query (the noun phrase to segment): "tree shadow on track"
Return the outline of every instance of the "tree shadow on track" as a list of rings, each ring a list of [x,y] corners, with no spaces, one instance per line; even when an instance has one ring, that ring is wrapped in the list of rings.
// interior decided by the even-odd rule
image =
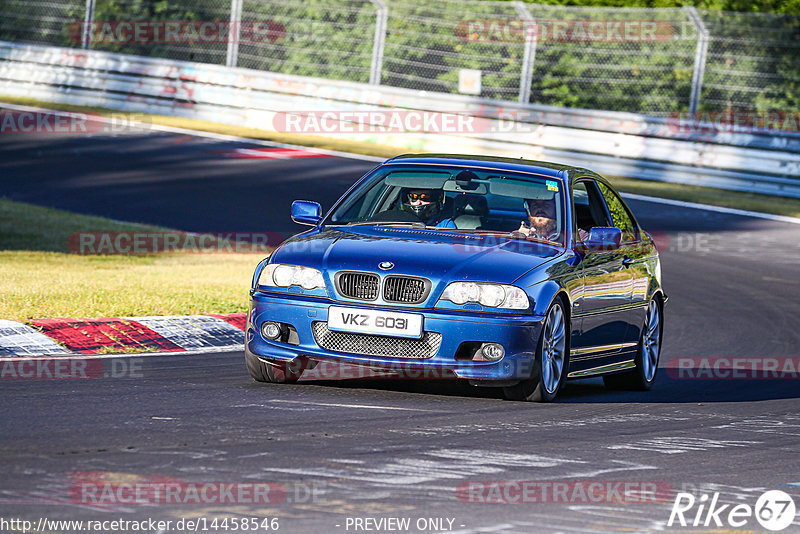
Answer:
[[[638,403],[647,404],[741,402],[752,402],[769,400],[792,399],[800,398],[800,379],[683,379],[670,377],[660,368],[656,383],[650,391],[613,391],[605,388],[601,380],[571,382],[560,395],[557,402],[585,403]]]
[[[320,380],[301,381],[300,385],[304,384],[328,387],[340,389],[361,389],[381,391],[388,391],[419,394],[444,397],[462,397],[480,399],[503,399],[502,389],[493,387],[473,387],[465,381],[454,379],[421,380],[360,378],[362,379]]]
[[[733,402],[750,402],[800,398],[800,378],[776,379],[758,379],[724,378],[710,379],[684,378],[661,367],[658,372],[656,383],[650,391],[619,391],[607,389],[600,378],[569,381],[556,398],[556,403],[610,403],[665,404]],[[434,396],[451,397],[458,396],[467,399],[503,399],[502,389],[494,387],[475,387],[462,380],[414,380],[362,378],[358,379],[301,381],[305,384],[345,389],[362,389],[422,394]],[[697,369],[687,369],[683,376],[697,376]]]

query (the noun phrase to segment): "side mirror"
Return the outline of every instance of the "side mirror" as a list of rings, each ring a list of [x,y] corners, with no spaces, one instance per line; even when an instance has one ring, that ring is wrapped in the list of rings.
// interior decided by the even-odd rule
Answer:
[[[591,227],[589,238],[583,242],[583,249],[589,251],[612,250],[619,248],[622,238],[622,233],[621,229],[614,227]]]
[[[297,200],[292,203],[291,210],[291,217],[294,222],[305,225],[316,226],[322,219],[321,213],[322,209],[320,204],[312,201]]]

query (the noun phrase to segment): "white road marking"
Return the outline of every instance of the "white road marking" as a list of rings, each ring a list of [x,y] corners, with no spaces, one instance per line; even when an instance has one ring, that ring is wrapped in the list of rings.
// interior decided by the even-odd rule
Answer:
[[[492,526],[479,527],[450,531],[450,534],[467,534],[486,533],[501,532],[505,530],[514,529],[515,525],[511,523],[499,523],[501,524],[490,525]]]
[[[800,436],[800,424],[787,423],[786,421],[769,419],[755,418],[757,419],[734,421],[728,423],[711,427],[715,429],[732,429],[742,431],[790,436]]]
[[[417,429],[390,430],[390,432],[421,436],[466,435],[488,432],[507,432],[528,434],[532,431],[529,421],[509,422],[500,421],[489,423],[473,423],[469,424],[415,428]],[[691,420],[690,416],[681,416],[665,415],[657,416],[645,413],[632,413],[630,414],[615,414],[583,419],[568,419],[547,422],[549,426],[562,427],[581,427],[609,423],[613,424],[633,422],[674,421],[684,421]]]
[[[588,479],[598,477],[598,476],[614,472],[627,471],[650,470],[658,470],[660,467],[641,464],[620,460],[610,460],[611,463],[622,464],[622,467],[604,468],[582,472],[579,472],[567,474],[560,477],[565,479],[572,478]]]
[[[629,193],[622,193],[623,197],[631,199],[676,206],[707,211],[738,215],[750,217],[759,218],[794,224],[800,224],[800,218],[779,215],[724,207],[684,201],[661,198]]]
[[[582,525],[596,525],[600,528],[600,532],[623,531],[650,532],[663,531],[666,520],[653,519],[654,510],[650,507],[610,506],[595,505],[590,506],[578,505],[569,506],[569,510],[574,513],[589,516],[589,518],[578,517]],[[641,526],[635,529],[630,528],[632,521]],[[659,508],[665,511],[670,510],[663,504],[658,504]],[[578,531],[584,531],[579,526]]]
[[[436,410],[429,410],[412,408],[408,408],[389,406],[364,405],[358,404],[326,403],[288,400],[278,399],[273,399],[268,402],[287,403],[292,403],[306,405],[311,405],[331,407],[356,408],[406,411],[431,412],[436,412]]]
[[[583,461],[529,454],[508,453],[477,449],[440,449],[405,457],[398,457],[389,462],[367,465],[363,462],[354,463],[327,458],[326,465],[295,468],[265,467],[264,470],[303,476],[323,477],[395,486],[407,486],[424,484],[427,491],[435,490],[431,482],[447,480],[462,480],[480,476],[498,476],[511,467],[535,468],[540,469],[557,467],[569,464],[585,464]],[[452,487],[440,489],[447,492],[452,491]]]
[[[255,457],[269,456],[273,454],[272,452],[260,452],[258,453],[250,454],[237,457],[240,459],[257,458]]]
[[[696,484],[684,482],[674,487],[675,491],[678,491],[695,494],[711,494],[718,491],[721,494],[720,499],[720,503],[729,502],[746,501],[750,500],[755,501],[752,497],[757,497],[766,491],[771,488],[760,486],[752,487],[736,486],[727,484],[707,483],[702,483]]]
[[[701,438],[681,437],[666,437],[645,439],[634,443],[619,445],[610,445],[605,448],[615,450],[637,450],[662,453],[663,454],[679,454],[694,451],[706,451],[710,449],[726,448],[731,447],[746,447],[752,445],[757,445],[763,443],[759,441],[747,441],[717,440]]]
[[[424,453],[427,455],[463,463],[471,466],[496,465],[511,467],[528,467],[543,468],[554,467],[566,464],[583,464],[587,462],[579,460],[571,460],[532,454],[509,453],[494,451],[484,451],[472,449],[443,449]]]

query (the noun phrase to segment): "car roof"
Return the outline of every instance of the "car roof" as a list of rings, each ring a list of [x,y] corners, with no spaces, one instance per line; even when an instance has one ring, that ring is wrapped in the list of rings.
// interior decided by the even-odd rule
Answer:
[[[431,164],[481,167],[500,170],[525,172],[534,173],[555,178],[564,179],[569,171],[578,169],[575,167],[561,164],[517,158],[455,154],[405,154],[387,160],[384,165],[397,163],[408,164]]]

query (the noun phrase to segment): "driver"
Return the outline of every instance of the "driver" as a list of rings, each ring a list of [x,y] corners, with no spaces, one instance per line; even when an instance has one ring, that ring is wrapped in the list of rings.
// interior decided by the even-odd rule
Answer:
[[[456,228],[452,219],[447,217],[442,213],[443,201],[444,196],[442,190],[432,189],[409,189],[405,191],[402,206],[403,210],[414,214],[427,225],[448,228]]]

